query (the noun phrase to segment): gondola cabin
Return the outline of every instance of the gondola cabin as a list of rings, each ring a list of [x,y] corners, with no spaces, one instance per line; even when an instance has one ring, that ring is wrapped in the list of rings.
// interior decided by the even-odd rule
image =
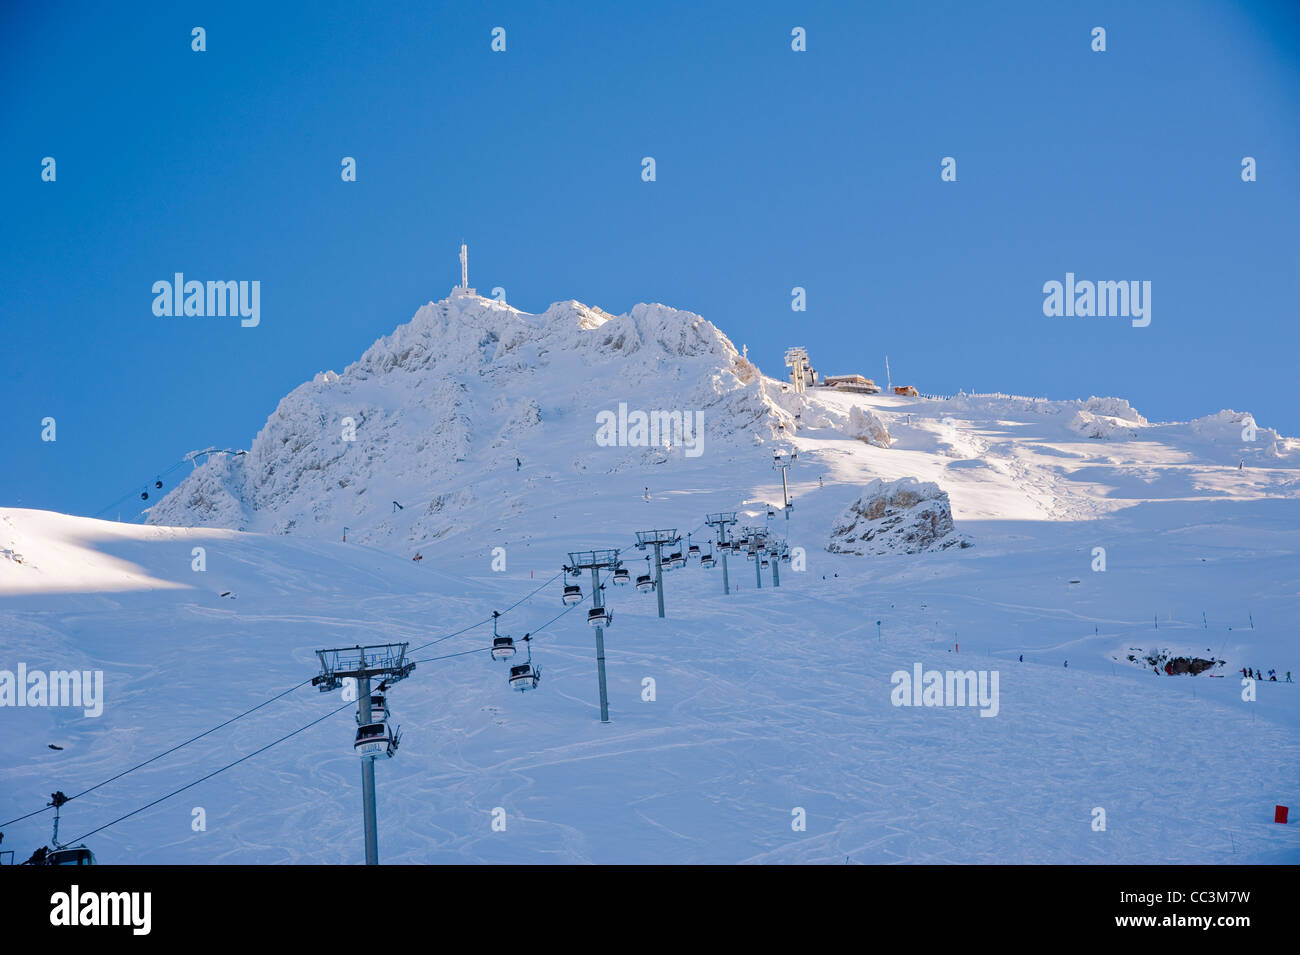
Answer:
[[[703,554],[701,558],[701,566],[707,569],[715,566],[715,559],[710,551]]]
[[[562,597],[562,603],[566,606],[572,606],[582,601],[582,593],[580,585],[564,585]]]
[[[540,670],[529,663],[511,666],[509,682],[512,689],[522,692],[536,688],[540,678]]]
[[[503,660],[514,656],[516,649],[514,645],[512,637],[506,636],[495,636],[491,652],[491,656],[493,660]]]
[[[373,722],[358,727],[353,749],[361,759],[391,758],[399,745],[399,737],[390,727],[387,722]]]
[[[630,572],[624,567],[617,567],[613,574],[613,581],[615,585],[624,586],[630,582]]]
[[[83,845],[72,847],[61,847],[49,851],[46,856],[45,865],[72,866],[95,865],[96,861],[93,852]]]
[[[389,717],[385,696],[381,693],[376,693],[371,695],[371,723],[386,721]],[[360,721],[360,713],[356,713],[356,720]]]
[[[635,586],[638,591],[642,593],[646,593],[653,592],[655,588],[655,583],[651,575],[647,573],[638,576]]]
[[[588,624],[594,627],[608,627],[612,621],[612,613],[604,606],[591,608],[588,613]]]

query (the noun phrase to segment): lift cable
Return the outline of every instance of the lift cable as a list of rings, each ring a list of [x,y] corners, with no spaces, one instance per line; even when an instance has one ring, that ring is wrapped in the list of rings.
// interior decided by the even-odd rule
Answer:
[[[80,836],[63,844],[66,845],[84,842],[84,840],[118,823],[150,808],[229,769],[312,727],[353,706],[353,702],[348,702],[311,722],[243,756],[238,759],[151,802]]]

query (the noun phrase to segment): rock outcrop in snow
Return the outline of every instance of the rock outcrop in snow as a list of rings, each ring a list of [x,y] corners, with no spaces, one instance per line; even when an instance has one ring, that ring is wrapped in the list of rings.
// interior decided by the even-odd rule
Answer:
[[[850,411],[848,427],[848,435],[877,447],[888,448],[891,443],[891,436],[885,424],[878,415],[869,410],[854,405]]]
[[[887,483],[877,479],[865,487],[860,497],[842,513],[833,528],[827,550],[831,552],[860,555],[911,554],[971,545],[955,531],[948,495],[937,484],[906,477]]]

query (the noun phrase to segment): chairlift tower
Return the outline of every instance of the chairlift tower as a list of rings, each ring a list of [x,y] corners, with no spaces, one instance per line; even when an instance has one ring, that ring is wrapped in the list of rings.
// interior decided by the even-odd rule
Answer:
[[[785,517],[788,522],[792,506],[788,491],[787,471],[797,458],[797,452],[793,451],[784,452],[774,451],[773,458],[773,468],[781,470],[782,476]]]
[[[785,365],[791,369],[790,377],[795,393],[805,393],[808,374],[810,367],[808,354],[805,348],[800,346],[787,349],[784,358]]]
[[[619,551],[615,550],[599,550],[569,553],[569,569],[575,571],[590,570],[592,578],[592,591],[593,609],[603,608],[603,602],[599,574],[601,570],[615,570],[620,566]],[[604,626],[596,625],[595,630],[596,655],[600,702],[600,716],[602,724],[609,722],[604,643]]]
[[[666,545],[673,545],[680,542],[680,536],[676,529],[653,529],[636,532],[638,550],[644,550],[648,547],[652,546],[654,550],[655,581],[658,605],[658,616],[663,619],[665,615],[662,576],[662,547]]]
[[[730,595],[727,559],[728,548],[727,543],[727,527],[737,523],[736,512],[720,512],[706,515],[705,525],[715,527],[717,534],[717,538],[722,562],[724,591],[724,595]]]
[[[748,550],[754,560],[756,572],[756,585],[759,590],[762,586],[761,569],[761,560],[763,552],[766,548],[768,531],[766,527],[752,526],[742,527],[742,532],[749,541]]]
[[[357,681],[358,726],[364,726],[372,723],[370,682],[373,677],[382,677],[385,686],[406,678],[415,668],[415,663],[406,660],[407,643],[317,650],[323,671],[311,681],[323,693],[340,688],[344,679],[351,678]],[[376,799],[375,792],[374,759],[362,758],[363,819],[366,865],[378,865]]]

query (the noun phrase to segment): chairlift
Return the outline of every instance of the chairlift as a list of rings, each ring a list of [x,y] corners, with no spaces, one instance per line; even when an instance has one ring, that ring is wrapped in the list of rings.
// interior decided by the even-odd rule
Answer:
[[[55,809],[51,843],[53,847],[47,851],[39,850],[29,862],[30,864],[49,865],[95,865],[96,861],[93,852],[83,844],[71,846],[59,844],[58,833],[61,816],[61,807],[71,800],[61,790],[51,794],[51,801],[46,805]]]
[[[540,667],[535,666],[531,660],[531,637],[527,633],[522,640],[528,645],[528,660],[524,663],[511,666],[508,683],[512,689],[522,692],[536,688],[540,679]]]
[[[148,500],[149,496],[147,490],[141,492],[141,500]]]
[[[588,624],[594,627],[609,627],[612,622],[612,613],[604,606],[590,608],[588,612]]]
[[[83,844],[75,846],[65,846],[52,849],[46,854],[44,864],[59,866],[73,866],[96,865],[96,860],[92,851]]]
[[[687,558],[699,558],[701,555],[701,550],[698,545],[694,545],[691,541],[691,535],[688,534],[688,541]]]
[[[571,606],[581,602],[582,598],[581,586],[574,584],[564,585],[562,597],[562,603],[566,606]]]
[[[775,511],[770,505],[767,510],[767,518],[771,519],[775,517]]]
[[[624,567],[620,565],[614,570],[613,577],[613,583],[617,586],[624,586],[630,582],[630,572]]]
[[[509,683],[512,688],[521,692],[537,688],[540,677],[540,670],[529,663],[511,666]]]
[[[371,722],[358,727],[354,743],[354,751],[362,759],[391,758],[397,750],[400,740],[400,731],[393,731],[386,719],[378,722]]]
[[[160,479],[156,479],[154,485],[155,489],[161,489],[163,485]]]
[[[654,577],[650,577],[650,557],[646,557],[646,572],[637,576],[637,590],[645,594],[649,594],[654,591]]]
[[[716,563],[711,551],[702,555],[700,562],[702,567],[708,569],[713,567]]]
[[[674,569],[679,569],[685,566],[686,561],[681,550],[673,553],[669,556],[668,563]]]
[[[372,693],[370,697],[371,711],[370,723],[382,722],[386,722],[390,715],[387,707],[385,695],[382,693]],[[359,711],[356,715],[357,722],[360,723],[361,717]]]
[[[767,569],[769,566],[769,560],[765,557],[761,560],[760,565],[762,569]]]
[[[497,631],[497,620],[501,614],[497,611],[493,611],[494,640],[490,655],[493,660],[509,659],[516,653],[512,637],[499,635]]]

